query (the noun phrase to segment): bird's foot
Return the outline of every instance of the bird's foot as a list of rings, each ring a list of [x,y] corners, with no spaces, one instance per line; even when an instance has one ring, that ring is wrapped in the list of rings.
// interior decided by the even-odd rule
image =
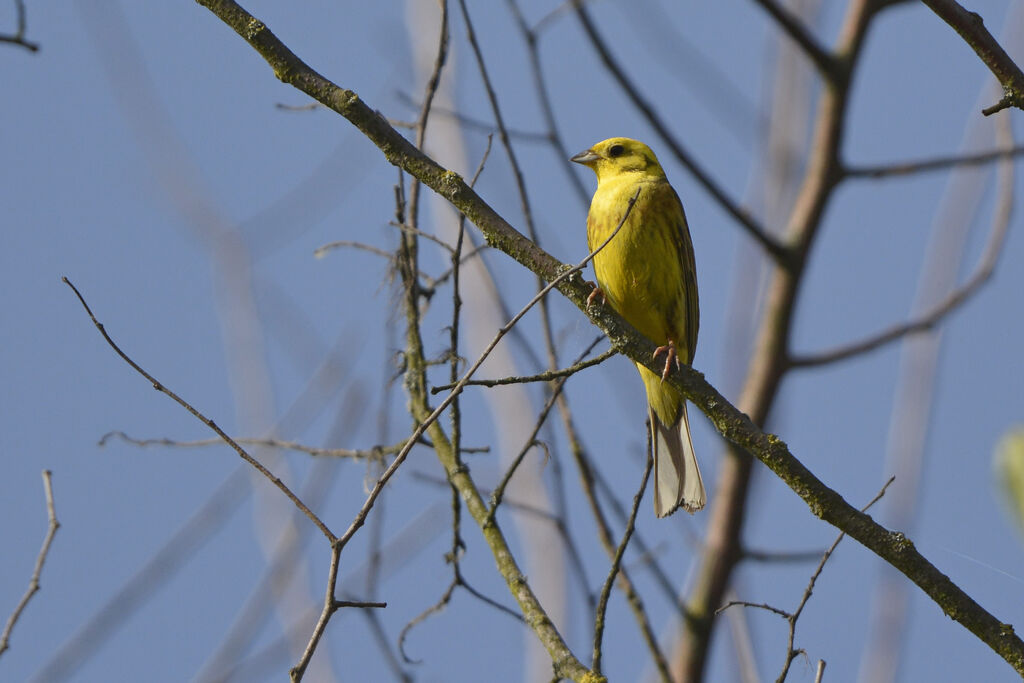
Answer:
[[[589,281],[585,281],[592,286],[593,290],[588,297],[586,302],[588,310],[592,305],[596,297],[600,297],[600,305],[603,306],[606,304],[606,297],[602,289],[595,283]]]
[[[657,359],[662,353],[666,353],[666,359],[663,371],[661,376],[662,382],[666,379],[671,371],[673,362],[677,368],[681,367],[674,341],[669,338],[668,344],[657,347],[653,353],[653,358]]]

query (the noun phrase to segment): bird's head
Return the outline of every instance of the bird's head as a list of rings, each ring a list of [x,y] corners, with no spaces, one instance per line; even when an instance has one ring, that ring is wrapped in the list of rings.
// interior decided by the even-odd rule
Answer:
[[[638,173],[644,176],[654,178],[664,178],[665,175],[656,157],[647,145],[634,139],[619,137],[606,139],[569,159],[572,161],[589,167],[596,173],[599,184],[602,180],[626,173]]]

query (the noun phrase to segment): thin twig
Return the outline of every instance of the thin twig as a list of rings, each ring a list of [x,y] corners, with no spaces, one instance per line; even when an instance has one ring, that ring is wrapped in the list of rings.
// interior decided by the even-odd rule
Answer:
[[[51,545],[60,524],[56,516],[50,470],[43,470],[42,474],[48,522],[48,527],[31,576],[27,590],[9,617],[3,630],[0,634],[0,656],[9,648],[10,637],[14,627],[31,599],[41,589],[40,580],[42,570],[48,556]]]
[[[376,446],[366,449],[350,449],[313,447],[301,443],[271,438],[234,438],[237,443],[246,445],[295,451],[318,457],[331,457],[357,459],[378,459],[398,452],[407,444],[405,440],[386,446]],[[104,447],[112,438],[117,438],[125,442],[139,447],[164,446],[183,448],[205,447],[225,444],[221,438],[215,438],[183,441],[166,438],[136,439],[121,431],[113,431],[103,435],[97,444]],[[478,448],[464,450],[463,452],[487,452]],[[424,439],[419,442],[427,446],[432,445]]]
[[[944,170],[955,167],[966,167],[984,165],[1002,159],[1024,155],[1024,144],[1010,147],[968,154],[941,156],[929,159],[889,163],[889,164],[853,166],[846,167],[843,172],[847,178],[855,178],[878,179]]]
[[[27,28],[26,9],[25,11],[24,0],[14,0],[16,15],[16,32],[13,34],[0,34],[0,43],[5,43],[19,46],[33,52],[39,51],[39,44],[25,39],[25,35]]]
[[[542,444],[536,440],[540,430],[545,423],[548,415],[562,391],[568,378],[566,374],[551,387],[551,393],[539,414],[532,431],[526,438],[524,446],[513,460],[492,494],[491,512],[492,518],[504,498],[504,493],[514,474],[527,453],[534,447]],[[579,356],[584,358],[599,340],[599,338]]]
[[[492,387],[513,384],[539,382],[545,382],[567,377],[583,370],[600,364],[618,353],[616,349],[610,349],[591,359],[582,361],[563,369],[542,372],[537,374],[525,376],[513,376],[494,379],[472,380],[468,382],[463,386],[477,386]],[[430,388],[431,394],[436,394],[454,387],[453,383]]]
[[[845,536],[845,531],[839,533],[834,542],[824,554],[812,575],[797,607],[787,618],[789,629],[787,641],[787,653],[781,673],[775,683],[783,683],[787,675],[792,662],[802,650],[794,649],[796,624],[804,608],[812,595],[816,582],[829,559]],[[859,512],[864,513],[885,495],[886,491],[896,478],[891,476],[880,490]]]
[[[650,439],[650,434],[648,430],[647,459],[640,486],[634,498],[629,518],[621,540],[617,548],[610,570],[601,590],[596,610],[592,668],[594,672],[600,674],[601,670],[602,644],[605,625],[605,618],[608,602],[613,585],[620,568],[625,551],[634,530],[637,513],[651,473],[653,465],[652,445]]]
[[[760,609],[771,612],[780,616],[785,619],[792,617],[791,613],[766,603],[756,603],[740,600],[732,600],[720,607],[715,611],[716,615],[721,613],[734,606],[746,607]]]
[[[355,241],[347,240],[337,240],[323,245],[314,250],[314,258],[323,258],[330,251],[341,248],[351,248],[368,252],[386,259],[389,263],[393,263],[394,254],[375,246]],[[423,279],[429,288],[435,288],[440,282],[421,271],[418,272],[419,277]],[[404,229],[403,225],[398,227]]]
[[[742,403],[748,415],[730,403],[691,367],[678,368],[665,380],[701,409],[727,441],[761,461],[801,497],[812,514],[845,531],[914,582],[936,604],[1017,670],[1024,675],[1024,642],[927,560],[904,535],[890,531],[856,510],[797,460],[784,441],[759,429],[749,415],[760,421],[771,405],[781,375],[773,361],[749,384]],[[588,292],[581,278],[560,279],[566,266],[524,238],[456,175],[430,159],[384,121],[356,92],[339,87],[309,67],[265,25],[231,0],[198,0],[261,55],[279,79],[318,100],[347,119],[380,148],[388,160],[417,177],[467,215],[494,246],[534,272],[560,281],[559,290],[583,311]],[[808,178],[799,196],[791,233],[800,240],[803,254],[811,245],[837,165],[836,143],[844,130],[840,118],[848,92],[823,92],[823,112],[816,130],[810,169],[827,175]],[[558,673],[581,679],[587,672],[549,621],[512,558],[502,554],[508,543],[497,529],[484,529],[503,576],[532,620],[536,632],[554,658]],[[650,358],[655,346],[611,310],[587,313],[631,359],[655,371],[660,370]],[[771,323],[760,335],[767,347],[780,347],[779,336],[790,329],[794,297],[800,278],[783,277],[772,284],[772,298],[781,303],[767,311]],[[841,31],[842,53],[855,60],[877,5],[866,1],[853,5]],[[460,491],[478,522],[487,515],[471,479],[461,476]],[[690,632],[700,651],[705,651],[710,629],[705,634]],[[740,476],[736,495],[743,496],[749,476]],[[702,669],[704,658],[690,657],[693,669]],[[417,417],[426,420],[431,413],[417,405]],[[749,473],[749,459],[736,467]],[[442,460],[448,467],[452,461],[442,452]],[[750,400],[756,394],[766,400]],[[444,437],[440,429],[431,432]]]
[[[152,384],[155,389],[167,395],[213,431],[233,449],[243,459],[281,491],[301,511],[310,519],[332,544],[337,540],[335,536],[322,520],[295,495],[288,486],[251,455],[213,421],[156,379],[128,356],[113,340],[107,333],[103,324],[98,321],[81,293],[67,277],[62,277],[62,281],[72,289],[96,328],[110,347],[130,366]]]
[[[742,551],[743,559],[755,562],[768,563],[796,563],[807,562],[819,559],[822,553],[822,550],[798,551],[792,551],[788,552],[780,551],[767,551],[746,549]]]
[[[817,566],[810,578],[807,586],[796,609],[792,612],[764,603],[757,603],[741,600],[732,600],[718,608],[714,613],[717,615],[734,606],[753,608],[768,611],[780,616],[788,622],[788,632],[787,651],[782,671],[775,683],[783,683],[787,675],[792,662],[803,650],[794,648],[796,624],[804,608],[812,595],[815,585],[827,562],[845,536],[845,532],[841,532],[829,548],[823,553]],[[885,492],[896,478],[892,476],[874,497],[859,511],[864,513],[884,496]],[[819,676],[823,673],[824,663],[819,660]]]
[[[313,253],[315,258],[322,258],[329,251],[340,248],[354,248],[378,255],[388,260],[392,260],[394,255],[390,252],[375,246],[351,240],[337,240],[323,245],[315,249]]]
[[[438,601],[421,612],[404,625],[398,636],[397,645],[400,655],[406,664],[416,664],[421,663],[421,660],[414,659],[409,656],[405,649],[405,641],[410,631],[432,615],[441,612],[449,603],[458,584],[457,580],[453,579],[448,586]]]

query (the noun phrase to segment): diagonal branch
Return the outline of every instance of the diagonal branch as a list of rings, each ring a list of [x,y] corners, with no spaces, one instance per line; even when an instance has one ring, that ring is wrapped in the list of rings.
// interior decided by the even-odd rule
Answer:
[[[801,22],[790,11],[773,0],[756,0],[756,3],[766,11],[795,43],[799,45],[823,76],[827,79],[833,79],[840,66],[840,62],[821,46],[819,42]]]
[[[206,416],[162,383],[140,366],[125,353],[107,333],[103,324],[98,321],[83,296],[68,278],[62,277],[63,282],[71,288],[95,326],[109,346],[130,366],[147,380],[157,390],[164,393],[212,430],[225,442],[235,450],[237,454],[281,491],[324,535],[332,545],[338,539],[326,525],[289,487],[249,453],[210,418]]]
[[[298,88],[345,117],[379,147],[388,160],[406,170],[462,211],[484,234],[489,243],[550,282],[556,287],[608,335],[614,348],[658,373],[661,369],[652,359],[655,346],[611,310],[587,311],[586,300],[590,290],[576,274],[520,234],[494,211],[455,173],[445,170],[418,150],[351,91],[340,88],[304,64],[267,27],[231,0],[197,0],[230,26],[265,58],[279,79]],[[703,411],[726,439],[764,463],[805,501],[812,513],[851,536],[911,579],[953,619],[964,626],[1012,665],[1018,673],[1024,674],[1024,644],[1010,626],[995,618],[921,555],[903,534],[887,530],[850,505],[799,462],[780,438],[765,433],[690,367],[675,370],[666,380]],[[555,662],[565,674],[591,675],[568,650],[542,612],[532,612],[526,617],[532,625],[554,633],[562,647]],[[472,515],[479,523],[488,520],[487,508],[464,470],[456,472],[452,458],[444,462],[451,478],[467,488],[462,494]],[[500,558],[519,603],[534,596],[524,593],[526,585],[513,564],[510,556]],[[434,422],[431,434],[436,447],[444,435]],[[489,541],[501,536],[495,526],[484,526]],[[849,40],[859,44],[862,31]]]
[[[1003,88],[1004,96],[999,102],[982,110],[983,115],[987,116],[1010,107],[1014,107],[1024,110],[1024,73],[1009,56],[998,42],[985,27],[982,17],[977,13],[967,10],[954,0],[923,0],[921,1],[954,29],[975,52],[998,80]]]

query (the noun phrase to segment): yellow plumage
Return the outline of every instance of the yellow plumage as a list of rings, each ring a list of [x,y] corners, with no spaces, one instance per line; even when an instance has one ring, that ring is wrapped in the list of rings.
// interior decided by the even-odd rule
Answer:
[[[636,202],[618,233],[593,259],[598,285],[609,304],[637,329],[668,352],[690,365],[694,355],[699,324],[699,308],[693,249],[682,205],[653,152],[644,143],[626,138],[610,138],[571,158],[595,171],[599,183],[592,200],[587,225],[588,247],[593,251],[609,237],[623,219],[630,199],[640,190]],[[655,513],[661,518],[682,507],[691,513],[704,507],[706,495],[690,437],[685,399],[659,376],[638,364],[648,399],[655,464]]]

